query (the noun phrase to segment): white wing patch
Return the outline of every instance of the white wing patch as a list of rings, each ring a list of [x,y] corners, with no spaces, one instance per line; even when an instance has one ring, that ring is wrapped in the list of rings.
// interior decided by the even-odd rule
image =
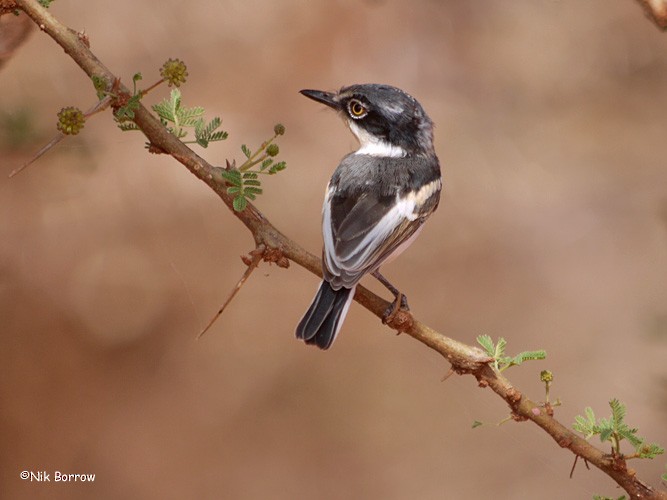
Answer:
[[[335,189],[328,184],[323,207],[323,216],[322,223],[324,246],[324,253],[326,260],[326,265],[329,270],[335,269],[336,268],[332,265],[331,256],[334,252],[333,230],[331,224],[331,208],[330,201]]]
[[[415,202],[406,198],[401,199],[397,197],[397,201],[390,211],[386,213],[368,233],[354,250],[347,255],[343,256],[335,255],[334,259],[339,268],[343,269],[350,272],[358,272],[364,270],[369,264],[368,260],[373,254],[391,234],[405,219],[413,220],[417,217],[414,214]]]
[[[335,245],[331,223],[330,199],[333,193],[333,188],[328,188],[323,210],[323,233],[326,264],[328,269],[335,275],[340,275],[340,271],[351,273],[360,272],[366,270],[371,270],[375,267],[369,261],[376,251],[394,231],[398,227],[406,220],[413,221],[419,217],[419,210],[422,205],[441,188],[441,180],[437,179],[424,186],[417,191],[409,193],[403,197],[397,195],[395,204],[376,224],[361,241],[358,246],[346,255],[338,255],[335,250]],[[414,239],[410,238],[410,242]]]
[[[442,186],[442,182],[441,178],[439,178],[423,186],[417,191],[408,193],[405,199],[409,199],[414,200],[415,207],[420,207],[433,195],[440,190]],[[409,220],[415,220],[413,218]]]

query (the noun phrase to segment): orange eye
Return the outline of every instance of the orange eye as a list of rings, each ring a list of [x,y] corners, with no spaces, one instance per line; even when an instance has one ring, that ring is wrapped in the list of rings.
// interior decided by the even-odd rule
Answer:
[[[351,99],[348,104],[348,110],[351,117],[355,119],[359,119],[364,117],[368,112],[367,108],[359,101],[355,99]]]

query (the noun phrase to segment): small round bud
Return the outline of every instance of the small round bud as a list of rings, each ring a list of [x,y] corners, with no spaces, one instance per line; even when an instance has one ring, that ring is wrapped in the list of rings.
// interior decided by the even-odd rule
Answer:
[[[279,136],[284,134],[285,132],[285,127],[283,124],[279,123],[274,126],[274,133]]]
[[[540,374],[540,380],[543,382],[548,383],[552,382],[554,377],[552,372],[548,370],[542,370]]]
[[[75,107],[65,107],[57,114],[58,118],[57,129],[65,135],[76,135],[83,129],[85,122],[85,117],[82,111]]]
[[[179,59],[173,59],[169,58],[163,65],[160,70],[160,74],[164,80],[166,80],[169,86],[174,86],[178,87],[183,83],[185,83],[188,75],[187,68],[184,62]]]
[[[270,144],[266,149],[266,154],[271,157],[276,157],[279,153],[279,146],[276,144]]]

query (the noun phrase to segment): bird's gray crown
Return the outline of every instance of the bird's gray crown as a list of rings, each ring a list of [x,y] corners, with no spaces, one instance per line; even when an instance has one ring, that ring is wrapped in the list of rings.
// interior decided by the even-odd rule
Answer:
[[[417,100],[402,90],[392,86],[380,84],[357,84],[341,88],[338,92],[326,92],[314,90],[302,90],[301,93],[338,111],[342,116],[362,145],[357,153],[378,156],[415,156],[434,155],[432,122]]]

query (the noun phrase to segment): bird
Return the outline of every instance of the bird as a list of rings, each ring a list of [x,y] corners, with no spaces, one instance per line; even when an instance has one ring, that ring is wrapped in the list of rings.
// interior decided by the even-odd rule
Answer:
[[[359,149],[344,156],[332,176],[326,188],[322,212],[322,231],[323,237],[322,266],[323,280],[310,306],[296,327],[296,337],[323,350],[330,348],[340,330],[359,282],[365,275],[374,275],[394,296],[394,301],[385,313],[385,320],[400,308],[409,310],[406,297],[379,272],[379,268],[403,252],[421,232],[424,223],[438,207],[442,185],[440,165],[433,144],[433,123],[418,101],[406,92],[396,87],[383,84],[356,84],[343,87],[337,92],[303,89],[300,93],[335,110],[359,142]]]

